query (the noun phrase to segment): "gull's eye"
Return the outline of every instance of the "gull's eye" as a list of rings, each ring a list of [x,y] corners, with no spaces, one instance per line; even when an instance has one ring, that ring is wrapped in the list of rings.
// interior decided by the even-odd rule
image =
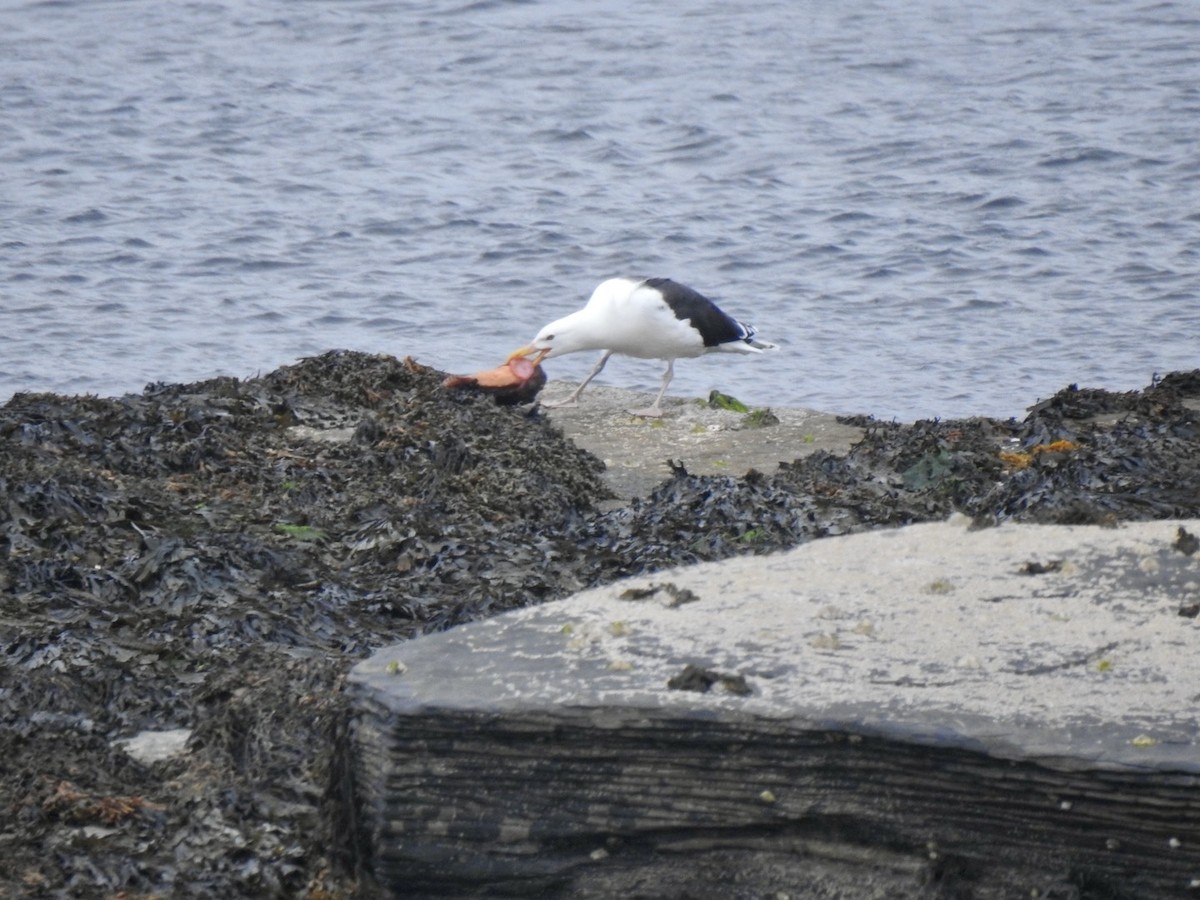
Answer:
[[[550,335],[546,335],[543,339],[548,341],[553,340],[554,340],[555,336],[554,334],[548,334]]]

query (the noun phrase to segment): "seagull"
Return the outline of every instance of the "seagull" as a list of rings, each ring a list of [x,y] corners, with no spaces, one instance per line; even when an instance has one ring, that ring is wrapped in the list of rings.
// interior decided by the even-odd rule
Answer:
[[[648,408],[629,411],[635,416],[662,417],[661,402],[672,379],[674,360],[683,357],[697,357],[710,352],[760,353],[778,346],[755,338],[756,328],[734,319],[698,291],[667,278],[641,278],[615,277],[600,283],[582,309],[544,326],[530,344],[513,352],[508,359],[533,356],[535,366],[545,359],[585,350],[602,350],[597,363],[580,385],[563,401],[543,404],[550,407],[575,405],[584,388],[602,371],[610,356],[620,354],[640,358],[665,360],[667,364],[658,395]]]

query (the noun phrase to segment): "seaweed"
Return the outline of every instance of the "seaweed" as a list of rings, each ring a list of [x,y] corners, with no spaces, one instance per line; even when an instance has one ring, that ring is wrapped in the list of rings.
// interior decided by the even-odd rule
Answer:
[[[692,476],[681,461],[651,495],[614,506],[599,460],[574,446],[535,407],[500,406],[483,393],[443,389],[443,374],[411,361],[336,350],[252,379],[218,378],[187,385],[157,384],[118,399],[19,393],[0,409],[0,748],[7,762],[0,784],[1,893],[219,896],[343,895],[370,890],[357,880],[345,766],[333,737],[347,729],[342,679],[349,666],[383,645],[610,581],[691,562],[776,551],[807,540],[964,514],[978,521],[1098,522],[1200,516],[1200,372],[1168,374],[1141,391],[1116,394],[1071,386],[1032,408],[1024,420],[923,421],[907,425],[864,419],[865,437],[843,454],[802,452],[772,474]],[[139,762],[113,742],[142,730],[190,729],[187,753],[158,762]],[[1181,532],[1179,551],[1194,552],[1195,538]]]

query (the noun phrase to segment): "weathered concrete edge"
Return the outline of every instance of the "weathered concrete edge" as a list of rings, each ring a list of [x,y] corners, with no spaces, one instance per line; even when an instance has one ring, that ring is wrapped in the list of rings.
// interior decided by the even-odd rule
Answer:
[[[723,591],[770,558],[784,564],[768,577],[795,579],[789,558],[799,558],[806,584],[820,578],[811,565],[828,565],[829,553],[869,567],[880,551],[863,547],[888,536],[884,532],[821,540],[769,558],[739,558],[631,580],[385,649],[353,669],[350,682],[402,717],[439,710],[484,716],[529,715],[550,710],[565,720],[602,710],[615,722],[648,717],[783,723],[799,731],[836,730],[929,745],[969,749],[1007,759],[1034,759],[1062,767],[1122,768],[1200,774],[1200,735],[1188,709],[1136,709],[1137,691],[1159,679],[1187,679],[1174,696],[1200,695],[1197,675],[1180,674],[1177,654],[1170,657],[1170,673],[1156,672],[1155,630],[1125,635],[1134,652],[1120,664],[1130,670],[1113,676],[1139,678],[1117,714],[1057,719],[1043,709],[1022,713],[1023,702],[1034,706],[1044,698],[998,696],[1030,685],[1049,690],[1049,672],[1039,681],[1009,675],[996,681],[997,709],[988,711],[988,682],[964,703],[918,691],[888,699],[851,699],[861,684],[849,680],[834,699],[801,693],[800,701],[780,704],[778,696],[740,696],[717,690],[705,694],[664,689],[666,678],[687,663],[747,671],[775,667],[766,678],[835,679],[839,653],[814,651],[804,632],[795,636],[798,657],[820,662],[798,673],[784,656],[725,633],[673,645],[676,636],[645,637],[671,618],[635,621],[639,605],[618,600],[621,591],[668,581],[687,587],[720,584]],[[1015,571],[1014,560],[1051,553],[1074,560],[1073,566],[1099,582],[1100,606],[1094,592],[1074,601],[1049,591],[1051,613],[1078,622],[1079,647],[1104,646],[1105,634],[1125,627],[1119,618],[1099,620],[1125,606],[1144,619],[1146,597],[1153,593],[1155,629],[1164,625],[1176,585],[1120,584],[1117,575],[1134,565],[1150,569],[1172,559],[1165,545],[1179,525],[1200,531],[1199,522],[1151,522],[1110,529],[1058,526],[1011,526],[987,530],[1009,542],[1003,565]],[[956,555],[965,572],[981,565],[961,543],[963,526],[939,523],[894,530],[905,536],[904,553],[926,547],[935,571]],[[707,629],[762,594],[749,590],[746,597],[728,597],[712,612],[718,619],[697,626]],[[934,618],[923,624],[917,609],[916,627],[936,628],[948,607],[935,596],[917,598]],[[1013,641],[1036,643],[1053,622],[1037,615]],[[988,590],[989,576],[982,576],[959,597],[973,613],[992,597],[967,597],[966,591]],[[714,647],[727,639],[739,648],[714,663]],[[898,684],[923,668],[906,659]],[[1029,608],[1012,605],[1014,632]],[[1081,682],[1063,678],[1059,689],[1071,691]],[[1091,685],[1102,705],[1106,682]],[[1191,623],[1174,620],[1164,627],[1196,629]],[[617,621],[628,634],[604,634]],[[820,604],[820,585],[804,588]],[[684,623],[690,610],[667,614]],[[538,681],[552,671],[553,684]],[[1130,547],[1140,556],[1121,555]]]

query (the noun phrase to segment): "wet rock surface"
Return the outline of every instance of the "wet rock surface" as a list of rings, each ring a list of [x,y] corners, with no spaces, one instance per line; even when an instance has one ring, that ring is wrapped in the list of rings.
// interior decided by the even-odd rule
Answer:
[[[1125,520],[1200,516],[1200,372],[1171,374],[1142,391],[1118,394],[1070,387],[1035,407],[1024,421],[964,420],[901,425],[857,418],[840,424],[863,438],[853,445],[772,438],[772,428],[706,427],[741,453],[728,475],[700,474],[705,441],[676,442],[672,469],[656,454],[647,457],[666,477],[652,489],[606,480],[602,463],[560,432],[577,426],[576,442],[598,449],[612,436],[611,420],[568,421],[527,406],[501,408],[488,397],[442,389],[443,373],[390,357],[334,352],[252,379],[151,386],[142,394],[113,399],[21,394],[0,408],[0,749],[0,892],[16,896],[332,896],[372,892],[357,870],[338,736],[346,729],[345,673],[374,649],[412,636],[679,564],[782,549],[821,537],[942,518],[957,510],[979,520],[1102,524]],[[191,732],[182,752],[142,757],[117,741],[148,731]]]

